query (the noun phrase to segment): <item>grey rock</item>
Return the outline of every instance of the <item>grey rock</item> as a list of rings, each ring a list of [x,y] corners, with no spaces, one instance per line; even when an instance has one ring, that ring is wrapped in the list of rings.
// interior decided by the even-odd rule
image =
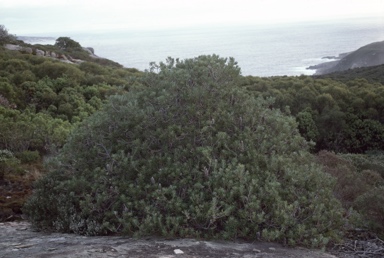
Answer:
[[[23,47],[22,50],[19,50],[24,53],[32,54],[33,52],[32,48],[28,47]]]
[[[94,55],[95,53],[93,48],[91,47],[84,47],[82,48],[90,54]]]
[[[210,257],[214,258],[231,257],[261,257],[270,258],[291,257],[333,258],[336,256],[317,250],[312,250],[300,248],[288,248],[278,244],[261,242],[252,242],[254,243],[235,241],[237,242],[221,241],[202,241],[194,239],[180,239],[168,240],[156,238],[136,239],[119,236],[103,236],[89,237],[71,234],[67,234],[47,232],[36,232],[31,229],[31,226],[27,221],[21,222],[12,222],[0,223],[0,257],[4,258],[49,257],[53,258],[62,257],[70,258],[79,257],[130,257],[134,258],[145,257],[153,258],[168,257],[184,257],[188,258],[197,257]],[[175,250],[182,250],[183,253],[178,252],[176,254]]]
[[[7,44],[3,46],[9,50],[18,51],[30,54],[34,54],[38,56],[42,56],[55,59],[60,61],[63,62],[73,64],[80,64],[84,62],[84,60],[79,59],[75,59],[69,56],[67,56],[63,54],[59,54],[53,51],[44,51],[37,48],[25,47],[23,47],[19,45],[11,44]],[[94,52],[93,48],[82,48],[88,52],[90,57],[97,59],[104,59],[100,57],[99,57],[94,54]]]
[[[22,49],[22,47],[18,45],[12,44],[5,44],[4,47],[9,50],[21,51]]]
[[[53,58],[57,58],[57,54],[55,52],[51,51],[50,50],[49,56]]]
[[[36,49],[35,52],[37,56],[45,56],[45,52],[39,49]]]
[[[33,52],[33,51],[31,47],[24,47],[19,45],[11,44],[5,44],[4,47],[9,50],[19,51],[22,52],[30,54],[34,53]]]

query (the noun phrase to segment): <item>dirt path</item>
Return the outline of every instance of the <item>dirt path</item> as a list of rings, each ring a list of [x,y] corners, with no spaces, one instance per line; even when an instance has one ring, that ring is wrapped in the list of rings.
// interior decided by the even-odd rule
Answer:
[[[254,242],[256,243],[200,241],[192,239],[160,240],[162,239],[144,239],[140,240],[115,236],[101,237],[89,237],[70,234],[33,232],[28,222],[7,222],[5,223],[0,223],[0,258],[12,258],[16,257],[21,258],[42,257],[40,258],[57,257],[77,258],[82,257],[100,257],[165,258],[180,257],[184,258],[199,257],[210,257],[214,258],[231,257],[253,258],[260,257],[270,258],[285,257],[330,258],[335,256],[316,250],[311,250],[299,248],[292,249],[273,243]]]

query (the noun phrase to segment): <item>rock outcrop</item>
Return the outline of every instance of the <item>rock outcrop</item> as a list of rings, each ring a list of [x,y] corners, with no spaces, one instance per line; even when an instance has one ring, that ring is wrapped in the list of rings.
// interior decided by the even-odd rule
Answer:
[[[39,49],[32,46],[33,47],[28,47],[12,44],[5,44],[4,47],[9,50],[18,51],[23,53],[32,54],[39,56],[47,57],[50,58],[58,60],[66,63],[77,64],[84,62],[84,60],[72,58],[70,55],[66,55],[61,53],[57,53],[53,51]],[[87,52],[88,52],[90,57],[95,58],[101,58],[96,55],[95,56],[93,48],[82,48]]]
[[[356,68],[374,66],[384,64],[384,41],[372,43],[362,47],[355,51],[348,53],[341,54],[337,57],[324,57],[328,59],[332,58],[336,60],[308,67],[307,69],[316,70],[316,75],[328,74],[334,72],[347,70]]]
[[[144,239],[136,239],[119,236],[100,236],[90,237],[68,234],[41,232],[33,231],[29,223],[25,222],[9,222],[7,223],[0,223],[0,257],[7,258],[48,257],[55,258],[64,257],[68,258],[87,257],[122,257],[141,258],[145,257],[154,258],[175,258],[179,257],[190,258],[208,257],[212,258],[255,257],[282,258],[306,257],[319,258],[336,258],[336,256],[330,254],[319,250],[312,250],[301,248],[288,248],[276,243],[256,242],[251,243],[238,241],[237,242],[221,241],[207,241],[192,239],[162,239],[151,237]]]

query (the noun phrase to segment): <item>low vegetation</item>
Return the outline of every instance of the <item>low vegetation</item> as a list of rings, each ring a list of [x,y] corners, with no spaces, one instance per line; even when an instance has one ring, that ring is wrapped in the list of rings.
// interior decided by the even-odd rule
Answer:
[[[32,46],[18,40],[1,25],[0,30],[0,182],[0,221],[11,220],[20,217],[22,205],[29,194],[31,185],[35,179],[45,172],[42,165],[43,158],[55,154],[64,144],[70,132],[83,120],[102,107],[109,96],[127,92],[133,87],[142,87],[138,80],[142,74],[135,69],[127,69],[116,63],[106,59],[90,57],[89,52],[77,47],[61,49],[57,46],[45,45]],[[83,58],[83,62],[79,65],[68,64],[57,60],[32,54],[8,50],[2,46],[7,43],[16,44],[28,47],[70,55],[74,58]]]
[[[145,72],[124,68],[112,61],[90,57],[89,52],[75,44],[59,46],[70,38],[61,37],[57,46],[41,46],[85,61],[78,65],[69,64],[48,58],[0,48],[0,217],[1,221],[11,219],[23,211],[36,228],[91,235],[118,233],[133,236],[156,235],[160,236],[279,241],[286,244],[319,247],[337,241],[350,229],[361,228],[379,233],[384,229],[384,167],[382,163],[384,135],[384,84],[368,71],[324,77],[243,77],[235,61],[214,55],[182,60],[167,59],[166,63],[154,64]],[[36,180],[32,196],[30,184]]]

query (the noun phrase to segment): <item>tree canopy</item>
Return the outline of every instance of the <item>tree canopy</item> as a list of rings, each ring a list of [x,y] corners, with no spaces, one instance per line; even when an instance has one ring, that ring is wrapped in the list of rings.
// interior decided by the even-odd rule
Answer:
[[[55,46],[60,48],[61,49],[65,50],[72,49],[81,48],[81,46],[79,42],[73,40],[69,37],[60,37],[56,39]]]

